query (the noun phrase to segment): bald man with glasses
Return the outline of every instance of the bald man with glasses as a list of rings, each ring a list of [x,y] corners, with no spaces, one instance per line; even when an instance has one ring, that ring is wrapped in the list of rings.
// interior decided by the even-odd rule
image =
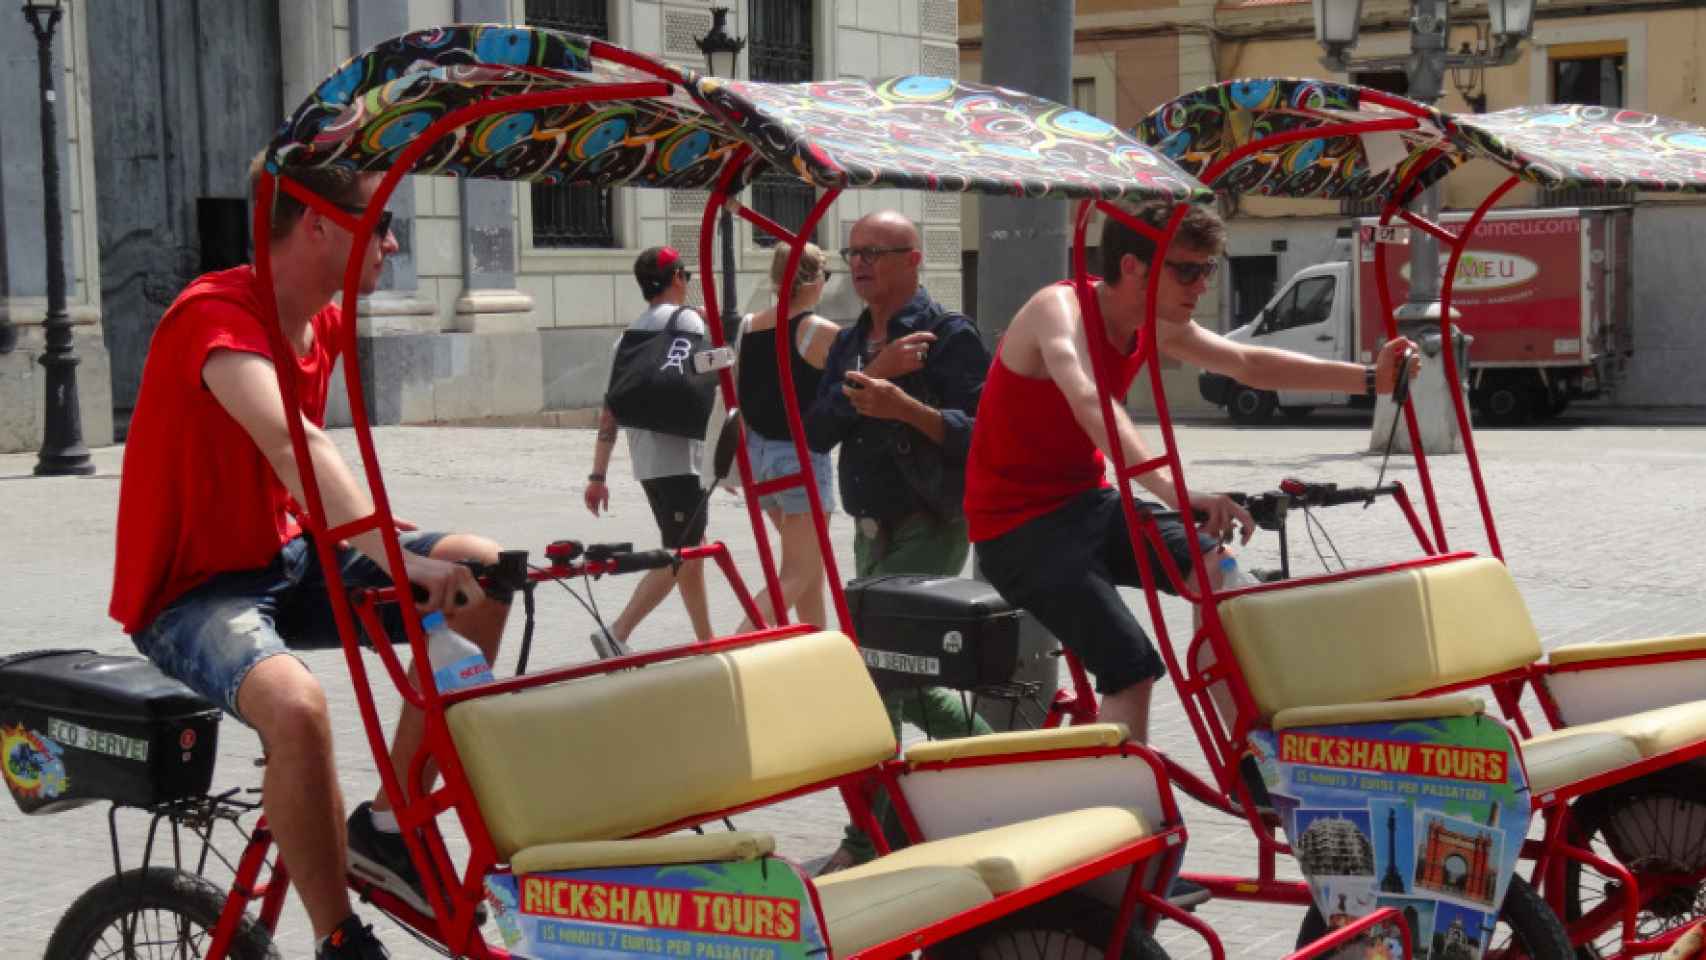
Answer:
[[[841,445],[838,474],[842,503],[857,525],[854,546],[856,575],[918,574],[960,577],[971,551],[962,504],[967,453],[990,355],[973,320],[934,301],[918,281],[922,257],[917,228],[899,211],[879,211],[857,220],[841,253],[864,309],[856,323],[840,332],[830,348],[818,394],[806,419],[808,444],[821,453]],[[902,719],[937,737],[991,732],[956,693],[940,688],[889,691],[884,698],[897,730]],[[862,832],[849,824],[846,839],[823,869],[827,872],[871,859],[875,849]]]

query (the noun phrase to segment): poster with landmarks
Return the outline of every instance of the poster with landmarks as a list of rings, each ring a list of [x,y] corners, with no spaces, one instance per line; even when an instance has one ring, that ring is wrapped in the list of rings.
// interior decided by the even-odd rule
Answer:
[[[1504,895],[1530,821],[1527,788],[1510,731],[1496,719],[1479,714],[1431,719],[1335,725],[1251,732],[1250,742],[1261,777],[1321,913],[1331,929],[1386,906],[1397,907],[1409,925],[1412,955],[1419,960],[1478,960],[1489,947]],[[1403,956],[1396,930],[1377,931],[1364,940],[1367,957]]]

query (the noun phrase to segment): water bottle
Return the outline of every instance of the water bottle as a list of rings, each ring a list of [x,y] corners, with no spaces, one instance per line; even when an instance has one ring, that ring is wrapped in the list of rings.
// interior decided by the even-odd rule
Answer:
[[[1257,584],[1260,582],[1241,568],[1233,555],[1223,552],[1219,565],[1221,576],[1221,584],[1219,589],[1223,591],[1237,589]]]
[[[433,669],[435,683],[441,696],[460,689],[486,684],[493,680],[491,668],[479,647],[450,629],[442,612],[434,611],[422,617],[421,624],[426,633],[429,659]]]

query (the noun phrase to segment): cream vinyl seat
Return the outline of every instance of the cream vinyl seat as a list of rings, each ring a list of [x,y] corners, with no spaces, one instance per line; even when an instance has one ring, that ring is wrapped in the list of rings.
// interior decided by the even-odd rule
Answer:
[[[1541,659],[1541,646],[1525,605],[1503,564],[1493,558],[1469,558],[1441,564],[1234,597],[1220,604],[1219,613],[1263,725],[1294,725],[1313,708],[1339,708],[1319,715],[1332,716],[1354,706],[1400,698],[1529,666]],[[1537,795],[1706,739],[1706,701],[1696,701],[1548,732],[1519,744],[1533,792]],[[1611,652],[1573,648],[1553,652],[1553,663],[1650,652],[1656,640],[1604,645]]]
[[[448,725],[499,858],[520,873],[608,866],[754,859],[774,851],[769,835],[740,833],[622,839],[819,782],[867,770],[894,755],[896,743],[886,712],[854,644],[841,633],[823,632],[460,702],[447,710]],[[902,935],[1147,837],[1151,829],[1137,810],[1094,806],[917,845],[815,881],[834,952],[843,955]],[[1102,745],[1124,739],[1124,728],[1101,724],[1075,733],[1048,732],[1037,742],[1010,743],[1006,749]],[[981,748],[962,744],[947,751],[977,755]]]

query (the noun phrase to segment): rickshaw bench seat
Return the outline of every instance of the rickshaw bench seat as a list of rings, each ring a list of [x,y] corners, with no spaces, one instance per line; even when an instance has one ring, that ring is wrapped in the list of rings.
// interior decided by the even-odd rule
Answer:
[[[1522,742],[1521,747],[1531,791],[1538,795],[1706,740],[1706,701],[1696,701],[1551,731]]]
[[[527,848],[573,841],[622,839],[874,767],[894,754],[897,745],[888,717],[854,644],[842,633],[825,631],[459,702],[445,711],[450,733],[501,863]]]
[[[909,846],[864,864],[815,879],[835,953],[844,954],[878,944],[1002,895],[1026,887],[1151,835],[1140,811],[1121,807],[1089,807]]]
[[[772,854],[775,849],[774,837],[768,834],[739,831],[719,831],[707,833],[607,841],[585,841],[539,845],[518,851],[510,859],[512,870],[520,874],[647,865],[748,861]]]
[[[1240,595],[1219,603],[1218,610],[1234,655],[1265,725],[1281,710],[1398,698],[1527,666],[1541,658],[1540,642],[1523,601],[1503,564],[1496,559],[1475,557],[1428,566]]]

